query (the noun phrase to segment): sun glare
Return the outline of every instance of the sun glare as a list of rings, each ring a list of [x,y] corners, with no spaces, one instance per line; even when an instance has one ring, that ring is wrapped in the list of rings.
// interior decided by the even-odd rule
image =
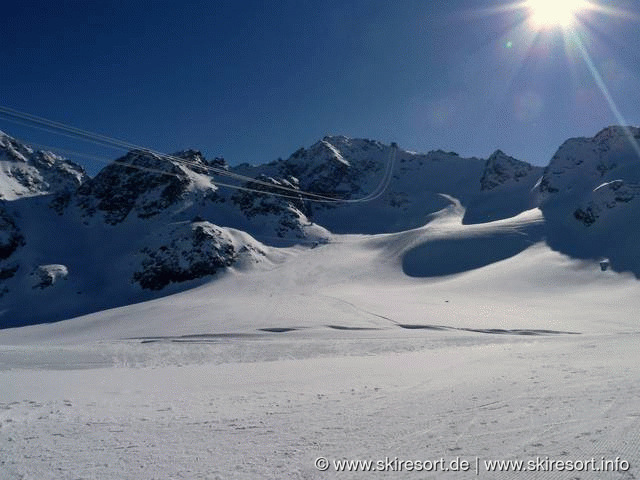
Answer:
[[[537,29],[546,29],[560,27],[565,28],[569,27],[575,22],[577,14],[587,6],[586,0],[527,0],[526,5],[530,12],[530,20],[533,26]]]

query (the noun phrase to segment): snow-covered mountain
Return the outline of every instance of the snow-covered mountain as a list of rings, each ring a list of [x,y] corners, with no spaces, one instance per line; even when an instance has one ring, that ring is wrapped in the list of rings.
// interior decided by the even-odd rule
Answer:
[[[511,217],[537,206],[537,196],[535,192],[535,186],[542,174],[543,169],[511,157],[498,150],[487,159],[480,182],[480,192],[476,194],[468,205],[463,220],[465,224],[482,223]]]
[[[571,139],[563,144],[546,168],[536,167],[497,151],[487,159],[464,158],[452,152],[436,151],[420,154],[371,140],[332,136],[293,153],[289,158],[256,166],[244,164],[232,167],[220,158],[208,160],[192,149],[167,156],[140,150],[128,152],[90,179],[80,167],[51,153],[37,152],[4,134],[0,135],[0,303],[0,326],[47,322],[167,295],[191,288],[230,272],[275,269],[293,250],[304,256],[316,246],[341,241],[340,234],[393,235],[384,249],[389,261],[396,262],[409,276],[449,275],[509,258],[544,238],[555,250],[583,259],[609,258],[613,269],[640,273],[634,229],[639,219],[640,161],[636,152],[640,129],[609,127],[592,138]],[[440,232],[442,211],[453,208],[461,225],[452,238]],[[509,223],[510,219],[540,207],[543,221]],[[425,228],[438,234],[425,243],[409,232]]]
[[[0,130],[0,199],[13,200],[18,198],[65,191],[73,191],[88,178],[86,173],[82,167],[60,157],[51,152],[36,150],[15,140]]]
[[[607,258],[615,270],[629,270],[640,276],[640,258],[636,242],[640,217],[640,128],[613,126],[603,130],[592,138],[576,138],[566,141],[558,150],[545,170],[538,186],[539,200],[548,228],[548,241],[550,245],[560,251],[579,258]]]
[[[339,203],[311,202],[306,204],[304,213],[317,224],[321,225],[334,233],[357,233],[370,234],[396,232],[419,227],[427,223],[430,215],[450,204],[440,194],[448,194],[466,203],[480,188],[478,179],[483,174],[484,162],[477,158],[463,158],[452,152],[435,151],[425,154],[419,154],[366,139],[352,139],[342,136],[333,136],[324,138],[307,149],[301,148],[285,160],[262,166],[242,165],[235,170],[245,175],[254,176],[263,172],[276,177],[292,177],[296,179],[301,190],[314,192],[345,200]],[[393,169],[386,183],[384,178],[391,161]],[[375,198],[365,202],[358,201],[371,196]]]

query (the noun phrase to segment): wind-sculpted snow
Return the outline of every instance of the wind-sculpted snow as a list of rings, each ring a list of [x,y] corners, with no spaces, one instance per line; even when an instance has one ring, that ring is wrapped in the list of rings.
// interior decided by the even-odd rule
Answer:
[[[437,277],[461,273],[487,266],[512,257],[523,251],[541,239],[541,235],[532,235],[521,232],[498,231],[494,232],[454,236],[426,241],[410,250],[404,255],[402,263],[403,271],[408,275],[414,277]]]
[[[414,240],[401,250],[403,272],[408,276],[422,278],[441,277],[468,272],[495,264],[513,257],[543,240],[545,235],[545,226],[541,212],[536,208],[511,218],[479,225],[464,225],[461,221],[464,211],[461,205],[454,202],[447,210],[443,210],[431,223],[421,230],[416,231]]]

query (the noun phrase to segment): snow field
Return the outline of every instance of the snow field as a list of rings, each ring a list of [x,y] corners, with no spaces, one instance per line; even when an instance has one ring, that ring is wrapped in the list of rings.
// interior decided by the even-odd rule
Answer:
[[[353,352],[351,347],[362,342],[362,332],[335,331],[330,335],[275,334],[267,339],[228,339],[220,343],[197,344],[132,342],[96,345],[95,350],[119,348],[142,360],[136,365],[105,365],[100,368],[81,369],[70,360],[64,370],[40,364],[0,371],[0,442],[2,446],[0,479],[107,478],[218,478],[222,479],[291,478],[367,478],[371,473],[321,472],[314,468],[314,458],[379,460],[387,457],[408,460],[454,459],[531,459],[539,456],[562,460],[620,457],[632,465],[628,472],[600,474],[586,473],[577,478],[635,478],[638,473],[640,410],[636,401],[640,391],[640,373],[636,367],[638,334],[528,337],[433,331],[408,332],[395,338],[384,331],[364,332],[365,343],[379,347]],[[567,472],[540,473],[520,472],[518,478],[576,478]],[[200,346],[201,358],[183,357],[184,366],[176,362],[188,348]],[[404,478],[409,473],[376,472],[380,478]],[[443,478],[477,478],[473,472],[450,473]],[[515,474],[481,474],[480,478],[515,478]],[[172,365],[162,364],[161,355],[173,349]],[[305,346],[303,355],[291,347],[300,341]],[[241,348],[228,349],[233,342],[245,343]]]

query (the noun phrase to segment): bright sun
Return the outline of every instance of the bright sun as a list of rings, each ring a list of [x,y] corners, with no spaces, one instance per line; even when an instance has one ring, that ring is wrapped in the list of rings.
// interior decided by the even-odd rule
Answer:
[[[537,29],[545,29],[559,27],[564,28],[569,27],[575,22],[576,16],[580,11],[586,8],[587,4],[587,0],[527,0],[526,5],[531,12],[530,19],[533,26]]]

